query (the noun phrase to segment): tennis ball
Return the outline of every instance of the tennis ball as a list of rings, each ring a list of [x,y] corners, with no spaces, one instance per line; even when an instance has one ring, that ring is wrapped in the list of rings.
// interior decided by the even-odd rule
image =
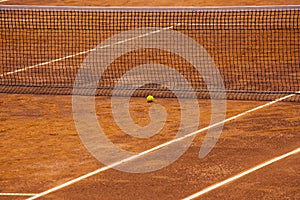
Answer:
[[[147,99],[147,102],[153,102],[154,101],[154,97],[152,95],[148,95],[146,99]]]

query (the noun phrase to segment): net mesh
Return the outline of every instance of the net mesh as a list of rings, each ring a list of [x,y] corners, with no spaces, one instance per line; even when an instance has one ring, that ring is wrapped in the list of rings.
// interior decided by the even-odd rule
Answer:
[[[115,51],[123,51],[124,45],[118,44],[127,44],[133,46],[143,40],[148,39],[153,44],[168,45],[166,38],[172,43],[176,44],[178,49],[185,49],[189,54],[193,55],[194,48],[188,48],[189,44],[176,41],[172,41],[171,31],[176,31],[187,36],[201,45],[207,54],[202,55],[210,57],[221,76],[228,99],[268,100],[300,91],[300,7],[230,8],[183,8],[177,9],[157,8],[135,8],[112,9],[76,7],[25,7],[1,6],[0,11],[0,66],[0,92],[11,93],[50,94],[71,95],[76,84],[76,93],[82,95],[109,95],[116,94],[121,95],[144,96],[151,94],[160,97],[174,97],[174,90],[179,90],[183,96],[189,97],[191,92],[195,92],[199,98],[209,98],[212,93],[217,94],[220,90],[214,82],[221,82],[216,77],[213,70],[206,66],[202,68],[202,72],[197,71],[192,61],[182,57],[176,53],[157,48],[153,45],[148,48],[135,49],[117,57],[102,72],[98,67],[109,59]],[[189,82],[191,87],[187,87],[173,74],[168,73],[163,65],[175,70]],[[91,76],[77,76],[83,67],[91,72]],[[105,40],[121,33],[123,38],[116,38],[107,44]],[[93,54],[98,49],[107,57],[103,58]],[[138,35],[129,31],[141,29],[145,31]],[[299,95],[295,95],[290,101],[300,101]],[[148,63],[147,67],[134,71],[137,66],[141,66]],[[204,76],[209,76],[210,80],[208,84]],[[96,81],[96,88],[91,86]],[[129,71],[131,76],[126,76]],[[121,79],[124,84],[119,84]],[[153,26],[157,31],[153,31]]]

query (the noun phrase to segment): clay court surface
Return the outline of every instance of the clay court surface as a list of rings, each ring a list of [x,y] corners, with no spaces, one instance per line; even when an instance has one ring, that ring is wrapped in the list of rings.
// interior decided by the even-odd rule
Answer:
[[[124,172],[113,169],[109,169],[46,195],[40,199],[181,199],[200,191],[205,188],[256,166],[264,162],[292,151],[300,147],[300,102],[284,102],[280,101],[225,123],[222,133],[215,147],[205,158],[199,159],[198,154],[205,135],[206,131],[197,134],[191,146],[180,158],[170,165],[157,171],[137,174]],[[12,94],[0,93],[0,199],[25,199],[60,185],[105,166],[89,153],[85,148],[77,133],[72,113],[72,97],[68,95],[46,95]],[[249,174],[237,180],[222,186],[203,195],[198,199],[300,199],[300,178],[299,171],[300,153],[290,156]],[[168,114],[167,122],[160,133],[148,139],[133,138],[122,133],[115,123],[111,111],[111,97],[96,97],[96,112],[101,125],[113,143],[124,149],[134,152],[141,152],[173,139],[179,125],[180,113],[178,101],[173,98],[156,98],[154,103],[164,105]],[[231,3],[220,1],[204,1],[200,4],[190,1],[178,1],[174,3],[166,1],[159,1],[142,3],[138,1],[111,2],[105,1],[101,3],[94,1],[66,1],[62,3],[58,1],[43,1],[43,5],[81,5],[90,6],[103,5],[124,6],[143,5],[150,6],[167,5],[171,6],[212,5],[220,6],[225,5],[278,5],[287,3],[280,0],[271,2],[267,1],[240,1],[236,3]],[[150,122],[148,111],[153,104],[146,103],[145,98],[139,98],[135,97],[130,100],[130,110],[133,120],[139,125],[144,126]],[[247,101],[227,100],[227,119],[267,103],[267,101]],[[199,99],[200,117],[201,122],[199,129],[206,127],[210,124],[210,100]],[[19,4],[38,5],[37,1],[11,1],[1,2],[1,4]],[[297,1],[289,1],[289,4],[297,4]]]

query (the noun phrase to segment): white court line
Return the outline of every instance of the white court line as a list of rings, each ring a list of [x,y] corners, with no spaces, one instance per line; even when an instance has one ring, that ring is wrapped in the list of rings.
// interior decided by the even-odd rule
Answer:
[[[37,194],[29,193],[0,193],[0,196],[33,196]]]
[[[119,41],[112,44],[105,45],[91,49],[74,54],[70,55],[60,58],[52,60],[34,65],[26,67],[9,72],[8,72],[1,74],[0,73],[0,77],[4,77],[4,76],[20,72],[30,69],[42,66],[56,62],[70,58],[88,53],[93,51],[97,49],[100,49],[105,48],[119,44],[128,42],[129,41],[144,37],[161,32],[165,30],[171,29],[175,26],[172,26],[164,28],[158,30],[147,33],[134,37]]]
[[[9,1],[7,0],[0,0],[0,3]]]
[[[80,55],[85,54],[94,50],[96,49],[89,49],[91,50],[84,51],[71,55],[70,55],[60,58],[45,62],[37,64],[32,66],[26,67],[19,69],[9,72],[8,72],[1,74],[0,73],[0,77],[1,77],[12,74],[16,73],[30,69],[45,65],[59,61],[74,57]]]
[[[185,136],[174,139],[162,144],[142,152],[135,155],[119,161],[109,165],[103,167],[91,172],[76,178],[57,186],[47,190],[32,197],[27,199],[28,200],[32,200],[41,197],[58,190],[76,183],[80,181],[88,178],[99,173],[115,167],[133,160],[155,151],[169,145],[185,139],[189,137],[193,136],[201,132],[203,132],[211,128],[216,127],[223,124],[223,123],[228,122],[245,115],[263,108],[284,100],[292,97],[296,95],[297,94],[291,94],[280,98],[249,110],[241,113],[235,116],[231,117],[219,122],[196,131],[186,135]]]
[[[212,185],[194,194],[183,199],[184,200],[190,200],[198,197],[202,195],[227,184],[240,178],[249,174],[253,172],[269,165],[276,162],[281,160],[289,156],[291,156],[300,152],[300,148],[296,148],[298,149],[294,149],[294,150],[280,156],[274,158],[270,160],[256,166],[238,174],[227,179],[218,183]]]

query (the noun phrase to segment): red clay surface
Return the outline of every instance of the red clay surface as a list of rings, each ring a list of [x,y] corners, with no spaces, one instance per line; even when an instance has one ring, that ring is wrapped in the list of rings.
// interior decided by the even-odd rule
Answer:
[[[280,102],[225,124],[222,134],[212,152],[205,158],[199,160],[198,155],[205,133],[198,134],[189,150],[175,162],[168,166],[155,172],[140,174],[131,174],[112,169],[101,173],[46,196],[41,199],[180,199],[190,195],[206,187],[279,155],[286,153],[300,146],[300,104],[291,102]],[[10,94],[0,94],[0,192],[39,193],[104,166],[90,155],[83,145],[76,131],[72,115],[71,96],[22,95]],[[201,199],[300,199],[299,155],[295,155],[266,167],[225,186],[206,194]],[[163,104],[168,112],[168,120],[162,133],[152,138],[144,140],[129,137],[121,133],[113,120],[110,107],[110,97],[98,97],[96,101],[97,114],[101,124],[112,141],[124,149],[139,152],[172,139],[178,127],[178,121],[180,114],[178,103],[175,99],[156,99],[156,103]],[[199,5],[193,2],[177,1],[173,3],[157,1],[152,4],[148,2],[110,2],[104,1],[100,4],[95,1],[67,1],[63,3],[56,1],[44,2],[45,5],[115,5],[121,6],[128,5]],[[131,103],[131,114],[136,123],[143,125],[149,123],[148,109],[153,104],[147,104],[144,98],[132,98]],[[234,116],[242,112],[266,103],[261,101],[227,101],[227,117]],[[202,1],[201,5],[249,5],[282,4],[287,3],[279,0],[274,2],[264,1],[245,1],[233,2],[213,1]],[[199,100],[201,124],[199,128],[208,126],[210,117],[210,105],[208,100]],[[1,4],[37,4],[36,1],[8,1]],[[10,197],[0,196],[0,199],[26,199],[26,197]],[[297,4],[298,2],[289,0],[289,4]]]
[[[300,124],[298,119],[300,107],[299,103],[279,103],[261,111],[235,120],[226,124],[221,137],[212,152],[202,160],[197,157],[205,133],[199,135],[186,153],[178,160],[171,165],[161,170],[144,174],[131,174],[114,170],[109,170],[52,194],[46,197],[52,199],[131,199],[135,198],[152,199],[178,199],[184,197],[210,185],[271,158],[287,152],[299,146],[299,136]],[[72,118],[70,97],[66,96],[55,97],[27,95],[3,95],[1,106],[1,164],[1,192],[19,192],[34,193],[43,191],[103,166],[87,153],[77,135]],[[297,161],[298,156],[286,165],[278,163],[286,173],[278,174],[278,169],[273,172],[272,168],[266,168],[267,175],[259,171],[248,177],[242,179],[245,187],[239,186],[241,190],[245,190],[242,194],[244,198],[262,196],[278,199],[282,197],[288,197],[292,199],[298,195],[299,183],[299,176],[296,172],[299,168]],[[175,130],[169,129],[164,136],[158,136],[157,140],[128,142],[121,137],[113,137],[113,141],[126,149],[136,151],[151,147],[170,138]],[[264,102],[248,102],[228,101],[228,111],[227,116],[229,117],[262,104]],[[148,120],[147,109],[148,105],[144,99],[137,98],[132,101],[132,106],[137,110],[134,119],[140,115],[139,122],[145,124]],[[111,114],[108,106],[110,102],[109,98],[101,97],[97,102],[99,115],[105,119],[109,120]],[[216,195],[222,197],[227,197],[227,189],[233,199],[241,198],[241,193],[231,189],[230,184],[221,190],[221,194],[213,192],[207,194],[205,198],[212,198]],[[204,100],[200,102],[202,127],[206,126],[210,115],[208,102]],[[175,102],[169,99],[160,99],[156,102],[168,106],[174,110]],[[169,126],[177,126],[172,122],[177,115],[169,115]],[[249,184],[256,184],[258,189],[248,188]],[[108,125],[112,134],[117,127]],[[284,187],[278,183],[278,178],[284,183]],[[256,182],[251,182],[254,178]],[[233,188],[237,184],[233,183]]]

